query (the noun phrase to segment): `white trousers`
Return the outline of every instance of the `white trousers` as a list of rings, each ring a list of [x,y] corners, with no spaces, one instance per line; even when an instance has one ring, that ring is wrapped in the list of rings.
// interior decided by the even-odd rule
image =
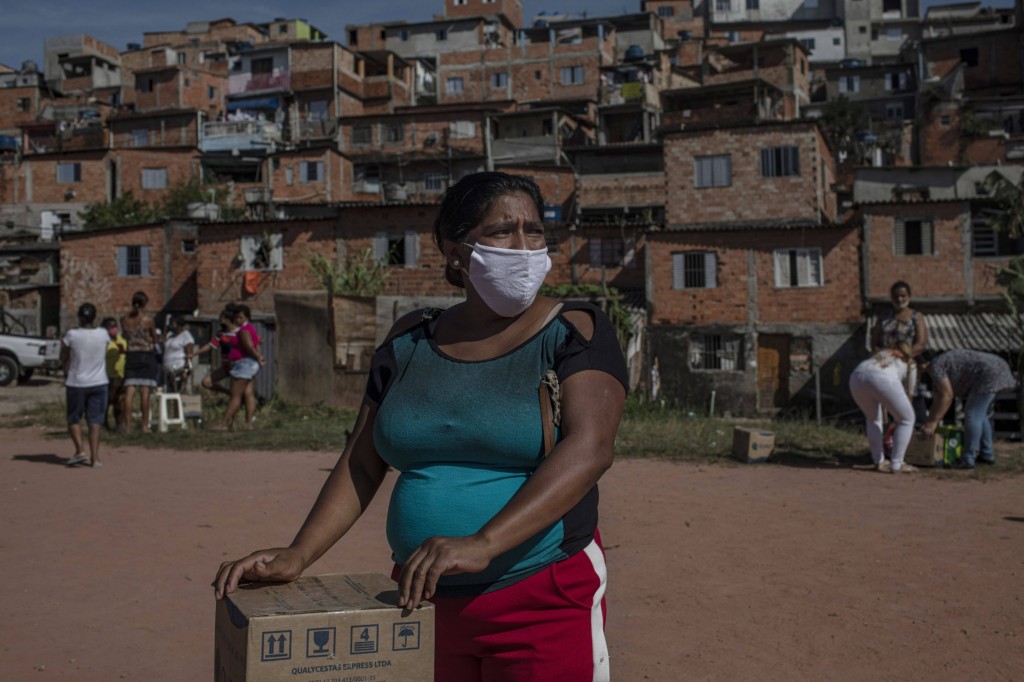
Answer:
[[[852,396],[867,420],[866,429],[872,459],[877,466],[883,459],[884,417],[887,411],[898,422],[893,435],[893,447],[891,455],[891,465],[894,470],[898,470],[902,467],[905,453],[913,433],[915,414],[912,404],[901,382],[891,374],[866,368],[859,368],[851,375],[850,388]]]

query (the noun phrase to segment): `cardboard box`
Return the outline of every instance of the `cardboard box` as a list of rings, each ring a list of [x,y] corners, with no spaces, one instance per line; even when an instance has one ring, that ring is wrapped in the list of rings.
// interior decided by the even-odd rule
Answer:
[[[767,461],[774,449],[775,437],[773,432],[764,430],[741,427],[735,427],[733,434],[733,446],[732,450],[733,456],[741,461],[751,463]]]
[[[253,584],[242,587],[217,603],[215,631],[215,681],[222,682],[323,682],[331,680],[350,682],[419,682],[433,678],[434,654],[434,609],[429,602],[412,612],[397,607],[397,585],[389,577],[377,574],[329,575],[303,577],[289,584]]]
[[[909,443],[904,458],[904,462],[915,466],[932,467],[944,467],[945,445],[945,439],[943,434],[938,431],[930,437],[922,438],[920,434],[914,434]]]
[[[952,466],[961,458],[964,435],[963,428],[952,426],[944,426],[938,428],[932,436],[923,439],[918,433],[912,437],[905,455],[904,461],[915,466],[935,467]]]

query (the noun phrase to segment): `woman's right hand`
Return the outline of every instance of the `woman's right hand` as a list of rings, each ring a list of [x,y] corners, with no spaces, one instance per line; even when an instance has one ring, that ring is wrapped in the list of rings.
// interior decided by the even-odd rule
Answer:
[[[304,569],[305,565],[298,552],[290,548],[273,548],[254,552],[241,559],[222,563],[212,584],[215,590],[215,599],[220,599],[234,591],[242,580],[254,582],[289,582],[299,577]]]

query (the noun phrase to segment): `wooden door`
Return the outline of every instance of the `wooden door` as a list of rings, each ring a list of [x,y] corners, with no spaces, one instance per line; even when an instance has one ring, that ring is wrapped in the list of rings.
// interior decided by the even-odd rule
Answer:
[[[779,408],[786,405],[789,399],[789,375],[790,339],[789,335],[765,334],[758,334],[758,408],[763,409]]]

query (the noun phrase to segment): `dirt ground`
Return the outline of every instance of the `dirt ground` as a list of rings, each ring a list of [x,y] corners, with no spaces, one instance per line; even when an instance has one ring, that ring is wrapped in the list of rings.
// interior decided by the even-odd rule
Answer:
[[[930,472],[895,476],[847,468],[800,468],[777,465],[698,465],[620,459],[602,482],[601,527],[609,562],[608,627],[614,680],[1024,680],[1024,478],[939,477]],[[214,603],[209,583],[219,562],[258,547],[287,543],[303,519],[336,456],[312,452],[196,452],[107,448],[104,469],[65,468],[70,442],[45,437],[41,429],[0,429],[0,554],[8,570],[3,592],[0,679],[18,681],[212,680]],[[352,533],[310,569],[309,573],[390,571],[383,526],[392,476]]]

